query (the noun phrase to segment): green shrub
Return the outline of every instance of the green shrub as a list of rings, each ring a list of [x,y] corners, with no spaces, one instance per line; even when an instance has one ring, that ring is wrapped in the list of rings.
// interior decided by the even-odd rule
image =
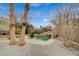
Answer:
[[[34,36],[34,32],[32,32],[29,34],[30,38],[33,38]]]
[[[33,29],[29,32],[30,39],[31,38],[33,38],[36,33],[37,35],[37,31]]]
[[[16,28],[15,33],[17,34],[21,34],[21,29],[20,28]]]

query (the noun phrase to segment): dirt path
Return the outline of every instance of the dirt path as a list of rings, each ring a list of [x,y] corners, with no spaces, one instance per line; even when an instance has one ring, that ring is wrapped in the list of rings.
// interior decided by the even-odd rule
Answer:
[[[57,40],[52,40],[54,39],[50,40],[46,42],[43,42],[38,40],[32,40],[30,41],[29,39],[26,45],[22,47],[17,46],[17,45],[14,47],[13,48],[8,45],[8,41],[1,41],[0,44],[0,56],[75,56],[75,55],[79,56],[79,51],[72,50],[66,49],[67,48],[63,47],[62,42],[61,42]],[[47,45],[47,42],[49,43]],[[41,44],[39,43],[41,42]],[[52,41],[52,42],[51,43],[51,41]],[[35,42],[36,42],[36,43],[35,44]],[[38,42],[38,43],[37,44],[37,42]]]

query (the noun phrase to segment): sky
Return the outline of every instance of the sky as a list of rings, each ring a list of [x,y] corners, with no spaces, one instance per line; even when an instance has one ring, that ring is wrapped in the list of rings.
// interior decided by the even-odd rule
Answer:
[[[48,23],[49,25],[49,21],[53,18],[52,17],[56,12],[56,8],[60,5],[56,3],[32,3],[30,4],[29,15],[29,20],[28,18],[29,22],[29,23],[33,24],[35,27],[46,26]],[[16,16],[19,18],[23,16],[24,10],[24,4],[20,3],[16,3],[14,4],[15,8],[15,14],[18,15],[20,16]],[[3,15],[4,16],[9,14],[9,10],[10,6],[7,2],[7,4],[0,4],[0,15]]]

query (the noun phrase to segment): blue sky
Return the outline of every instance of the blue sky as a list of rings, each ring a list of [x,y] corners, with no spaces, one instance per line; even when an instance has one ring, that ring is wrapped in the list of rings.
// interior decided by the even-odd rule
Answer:
[[[56,9],[59,5],[60,4],[52,3],[32,3],[34,4],[30,4],[29,17],[29,22],[32,24],[37,27],[41,26],[45,26],[45,25],[49,24],[49,20],[51,20],[53,15],[56,13]],[[4,16],[8,14],[9,12],[9,4],[0,4],[0,15],[4,15]],[[22,16],[24,11],[24,4],[15,4],[15,11],[16,9],[15,14],[20,15]],[[18,18],[20,18],[19,15]]]
[[[34,26],[39,27],[40,26],[44,26],[48,24],[49,23],[49,19],[50,21],[53,15],[54,13],[55,15],[56,9],[58,6],[58,4],[31,4],[30,9],[30,21],[33,25],[34,23]]]

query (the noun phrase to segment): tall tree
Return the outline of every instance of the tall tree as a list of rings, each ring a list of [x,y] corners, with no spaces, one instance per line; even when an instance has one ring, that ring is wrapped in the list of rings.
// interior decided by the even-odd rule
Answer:
[[[72,44],[72,43],[74,40],[78,42],[78,35],[77,37],[78,33],[77,35],[78,31],[77,29],[79,29],[79,28],[75,28],[75,24],[77,27],[78,22],[77,24],[79,18],[77,17],[79,16],[78,12],[79,14],[78,7],[76,4],[66,4],[64,5],[60,5],[60,7],[58,7],[56,15],[54,15],[54,17],[52,21],[53,24],[54,22],[55,27],[55,31],[56,29],[55,34],[57,31],[58,36],[63,39],[64,43],[64,45],[68,47],[73,45]],[[75,35],[75,33],[76,33],[76,34]]]
[[[12,2],[10,5],[10,26],[9,24],[10,32],[10,45],[15,45],[16,41],[15,42],[16,37],[15,30],[15,20],[16,18],[14,12],[14,4]]]
[[[25,43],[25,32],[26,26],[28,22],[28,18],[29,8],[29,3],[26,3],[25,5],[24,16],[22,22],[22,26],[21,37],[19,41],[19,45],[21,46],[25,45],[26,41]]]

